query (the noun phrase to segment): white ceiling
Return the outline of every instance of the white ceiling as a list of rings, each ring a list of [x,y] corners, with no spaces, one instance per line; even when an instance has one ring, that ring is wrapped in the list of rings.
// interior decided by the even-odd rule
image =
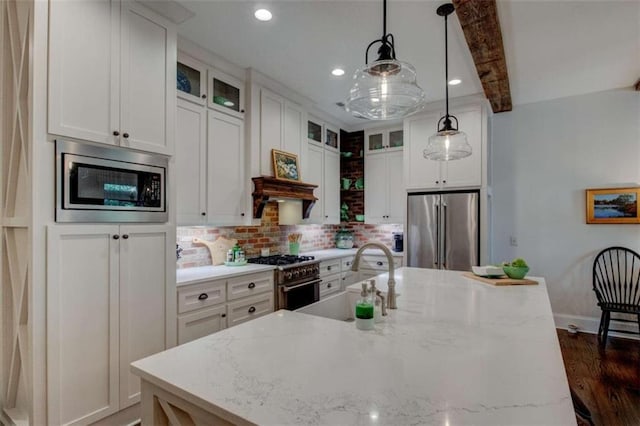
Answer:
[[[179,26],[179,34],[243,68],[252,67],[314,101],[318,107],[347,124],[362,124],[363,120],[352,117],[334,104],[346,98],[354,71],[363,65],[366,45],[382,34],[382,0],[333,1],[312,0],[256,2],[239,0],[229,1],[179,0],[196,15]],[[497,0],[514,105],[632,85],[640,76],[640,1],[531,1]],[[395,35],[397,58],[416,66],[419,85],[425,90],[430,101],[444,99],[444,22],[434,11],[443,1],[416,1],[388,0],[388,31]],[[449,20],[449,41],[450,77],[462,78],[463,84],[450,88],[450,96],[454,97],[480,93],[482,89],[455,13]],[[273,11],[274,19],[269,22],[258,22],[252,13],[261,6]],[[336,65],[346,70],[344,77],[334,77],[329,73]],[[376,59],[373,47],[370,60]]]

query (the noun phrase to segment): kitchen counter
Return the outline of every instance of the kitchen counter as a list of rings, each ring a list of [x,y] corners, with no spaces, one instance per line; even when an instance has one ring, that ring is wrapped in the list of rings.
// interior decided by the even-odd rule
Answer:
[[[544,279],[536,286],[495,287],[463,277],[460,272],[405,268],[397,270],[398,305],[374,331],[358,331],[354,324],[295,312],[280,311],[135,362],[131,370],[143,379],[143,424],[156,424],[162,414],[154,398],[164,399],[188,412],[198,423],[211,422],[211,415],[236,423],[279,424],[335,424],[542,425],[575,425],[575,418]]]
[[[273,270],[277,267],[271,265],[248,264],[244,266],[227,266],[223,265],[176,269],[176,286],[178,287],[189,284],[192,284],[213,279],[227,278],[232,276],[236,276]]]
[[[333,249],[327,249],[305,252],[299,255],[306,256],[314,256],[316,260],[320,260],[320,261],[343,257],[355,255],[358,249],[359,248],[345,249],[331,248]],[[362,255],[368,255],[385,256],[384,252],[380,249],[370,248],[365,251]],[[395,252],[391,251],[393,257],[403,257],[405,253],[401,252]]]

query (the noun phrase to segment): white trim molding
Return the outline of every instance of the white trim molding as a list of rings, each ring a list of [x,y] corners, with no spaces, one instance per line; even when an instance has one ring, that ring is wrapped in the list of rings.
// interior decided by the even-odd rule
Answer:
[[[578,332],[597,334],[600,318],[563,314],[554,314],[554,320],[556,328],[567,330],[570,324],[577,326]],[[610,327],[637,332],[638,331],[638,327],[637,323],[625,323],[617,322]],[[636,340],[640,340],[640,336],[636,335],[621,333],[609,332],[609,336],[627,338]]]

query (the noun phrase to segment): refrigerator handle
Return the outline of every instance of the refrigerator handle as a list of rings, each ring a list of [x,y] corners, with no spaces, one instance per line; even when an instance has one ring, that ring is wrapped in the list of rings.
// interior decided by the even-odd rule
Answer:
[[[447,236],[447,205],[443,203],[443,224],[442,228],[443,236],[443,246],[442,257],[443,269],[447,268],[446,264],[447,256],[447,248],[446,244]]]
[[[439,206],[437,205],[435,206],[436,220],[436,249],[434,253],[434,265],[438,266],[439,264],[440,250],[440,229]]]

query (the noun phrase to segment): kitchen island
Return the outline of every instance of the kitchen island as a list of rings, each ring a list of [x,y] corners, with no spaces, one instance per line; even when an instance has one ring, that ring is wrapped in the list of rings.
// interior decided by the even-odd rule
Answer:
[[[460,272],[403,268],[396,272],[398,305],[374,331],[358,331],[354,324],[295,312],[280,311],[135,362],[131,370],[142,378],[143,424],[162,424],[173,416],[184,423],[210,424],[216,421],[240,424],[362,424],[401,425],[405,424],[566,425],[576,424],[571,399],[544,280],[537,286],[496,287],[463,277]],[[384,288],[382,276],[378,285]]]

